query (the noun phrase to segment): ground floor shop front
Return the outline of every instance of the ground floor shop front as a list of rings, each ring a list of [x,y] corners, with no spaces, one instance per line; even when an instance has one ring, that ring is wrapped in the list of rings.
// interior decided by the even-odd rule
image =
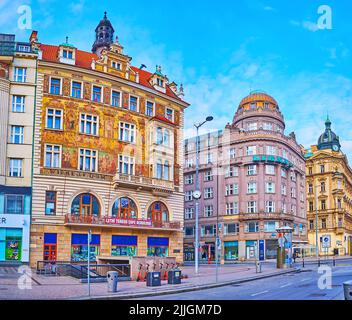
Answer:
[[[344,232],[337,234],[334,232],[318,232],[318,238],[319,254],[322,256],[327,255],[331,256],[332,255],[337,255],[341,256],[348,255],[352,255],[352,233]],[[316,232],[309,232],[308,236],[309,238],[309,243],[316,248]]]
[[[219,250],[219,260],[223,263],[230,263],[240,260],[253,260],[257,259],[261,260],[272,259],[276,259],[277,255],[278,241],[277,239],[263,239],[261,240],[222,240]],[[200,242],[199,259],[200,262],[209,263],[215,261],[216,254],[215,241]],[[190,262],[194,261],[195,254],[194,243],[188,241],[184,243],[184,260]]]
[[[145,229],[111,228],[89,227],[71,227],[56,225],[45,225],[33,224],[31,230],[31,238],[30,242],[31,254],[30,260],[31,266],[35,267],[38,261],[53,261],[84,262],[88,261],[88,256],[91,261],[95,261],[97,257],[136,257],[175,257],[177,262],[182,262],[182,245],[183,235],[181,230],[173,231],[168,231]],[[90,244],[88,250],[88,235],[90,229],[92,232]]]

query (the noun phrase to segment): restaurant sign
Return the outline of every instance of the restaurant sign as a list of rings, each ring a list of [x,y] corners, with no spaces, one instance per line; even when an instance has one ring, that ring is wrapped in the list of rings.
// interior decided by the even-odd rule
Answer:
[[[126,219],[120,218],[106,217],[105,220],[105,224],[112,225],[116,225],[135,226],[150,227],[152,226],[152,222],[151,220],[133,219]]]

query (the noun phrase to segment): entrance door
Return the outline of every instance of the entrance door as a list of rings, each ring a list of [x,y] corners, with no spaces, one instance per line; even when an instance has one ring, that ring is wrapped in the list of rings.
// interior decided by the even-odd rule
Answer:
[[[255,247],[253,246],[247,246],[247,259],[254,259],[255,257]]]
[[[47,244],[45,245],[44,246],[44,261],[56,261],[57,251],[57,245],[55,244]]]

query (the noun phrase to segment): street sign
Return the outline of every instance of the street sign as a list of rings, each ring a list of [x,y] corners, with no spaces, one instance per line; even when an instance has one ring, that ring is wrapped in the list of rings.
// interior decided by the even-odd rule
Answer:
[[[325,235],[323,236],[322,237],[322,248],[330,248],[331,246],[331,236],[329,235]]]

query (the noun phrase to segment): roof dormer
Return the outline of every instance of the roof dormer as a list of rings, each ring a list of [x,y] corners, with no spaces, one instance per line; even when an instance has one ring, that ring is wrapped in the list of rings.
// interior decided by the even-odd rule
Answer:
[[[68,37],[66,37],[66,42],[61,44],[59,47],[59,61],[62,63],[68,64],[75,65],[76,57],[76,50],[77,50],[74,45],[68,43]]]
[[[157,90],[161,92],[166,93],[166,85],[168,84],[168,80],[167,76],[162,74],[161,70],[161,66],[156,65],[156,71],[152,76],[150,80],[151,85]]]

